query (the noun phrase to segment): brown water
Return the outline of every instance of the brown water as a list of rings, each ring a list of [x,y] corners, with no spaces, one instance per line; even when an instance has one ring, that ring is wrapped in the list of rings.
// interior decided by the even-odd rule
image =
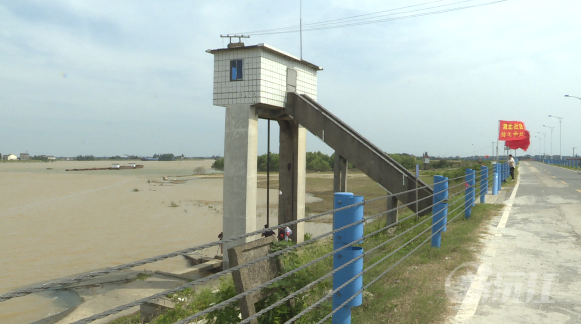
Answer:
[[[0,293],[4,293],[27,285],[133,261],[189,247],[214,240],[222,228],[222,180],[193,177],[176,178],[181,175],[191,175],[197,166],[210,167],[211,161],[138,162],[145,165],[144,169],[101,171],[65,172],[70,168],[108,167],[112,163],[105,161],[93,162],[13,163],[0,163],[0,184],[2,192],[0,203]],[[54,295],[44,294],[14,299],[0,304],[0,323],[26,323],[57,313],[64,307]],[[181,257],[172,260],[145,266],[148,270],[180,268],[185,265]],[[171,183],[174,178],[184,183]],[[169,181],[163,181],[163,176],[169,176]],[[180,207],[170,207],[172,201]]]
[[[222,178],[207,178],[191,176],[195,168],[202,166],[210,169],[211,161],[137,162],[145,165],[144,169],[101,171],[66,172],[65,169],[79,168],[110,167],[111,161],[59,161],[51,163],[0,163],[0,185],[2,193],[0,201],[0,294],[37,283],[138,260],[216,240],[218,233],[222,231]],[[0,323],[28,323],[56,314],[79,301],[63,294],[43,293],[17,298],[0,303]],[[184,259],[179,257],[143,266],[148,270],[174,270],[185,267]],[[329,224],[319,225],[308,223],[306,230],[316,235],[330,229]],[[271,221],[276,221],[272,214],[276,209],[278,194],[276,190],[271,193]],[[258,207],[265,209],[265,190],[259,190]],[[259,213],[258,228],[264,223],[264,210]],[[209,249],[204,253],[213,256],[217,250]]]

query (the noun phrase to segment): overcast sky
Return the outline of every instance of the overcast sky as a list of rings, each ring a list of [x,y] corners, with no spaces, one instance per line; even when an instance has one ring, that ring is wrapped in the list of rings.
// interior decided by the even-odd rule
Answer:
[[[55,0],[48,1],[0,0],[0,153],[67,156],[83,155],[108,156],[128,154],[147,156],[159,153],[193,156],[223,155],[225,108],[212,105],[213,56],[204,51],[224,47],[229,43],[219,35],[299,25],[299,1],[241,0],[186,1],[170,0],[99,1]],[[303,33],[303,58],[324,68],[318,75],[318,101],[382,149],[391,153],[443,155],[491,155],[500,119],[523,121],[533,136],[546,136],[546,152],[550,153],[550,130],[541,125],[553,126],[553,154],[559,154],[559,121],[548,114],[562,116],[562,153],[569,156],[576,145],[581,153],[581,101],[564,95],[581,96],[581,2],[573,0],[510,0],[491,5],[413,18]],[[356,0],[342,1],[302,0],[302,21],[307,24],[360,15],[425,3],[430,0]],[[299,33],[253,35],[244,42],[251,45],[265,43],[297,56],[300,52]],[[487,3],[494,0],[441,0],[420,8],[448,4],[430,11]],[[332,150],[314,136],[309,136],[307,149],[331,154]],[[266,153],[266,121],[260,121],[259,153]],[[532,136],[529,154],[543,153],[542,141]],[[272,136],[273,151],[277,151],[278,136]],[[273,135],[277,135],[278,126],[273,124]]]

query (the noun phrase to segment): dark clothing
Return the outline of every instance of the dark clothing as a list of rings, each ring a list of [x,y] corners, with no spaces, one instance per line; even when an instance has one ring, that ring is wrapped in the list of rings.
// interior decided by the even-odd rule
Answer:
[[[262,234],[263,237],[267,237],[275,235],[275,232],[271,230],[267,230],[269,231],[266,231],[263,233]]]
[[[514,172],[515,168],[514,167],[510,167],[510,174],[512,178],[513,181],[514,179]]]

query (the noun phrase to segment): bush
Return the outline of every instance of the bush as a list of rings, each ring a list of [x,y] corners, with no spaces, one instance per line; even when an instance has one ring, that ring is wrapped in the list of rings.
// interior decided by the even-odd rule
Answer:
[[[268,163],[267,153],[257,157],[257,167],[258,171],[267,171],[267,161]],[[278,171],[279,169],[279,154],[277,153],[271,153],[270,156],[270,171]]]
[[[201,166],[194,169],[194,174],[197,175],[201,175],[206,174],[206,169],[203,167]]]
[[[211,168],[214,169],[223,171],[224,169],[224,158],[217,158],[213,164],[212,164]]]
[[[316,152],[306,152],[306,169],[310,171],[328,171],[332,170],[331,164],[332,166],[333,164],[332,160],[330,163],[331,157],[322,153],[320,151]]]

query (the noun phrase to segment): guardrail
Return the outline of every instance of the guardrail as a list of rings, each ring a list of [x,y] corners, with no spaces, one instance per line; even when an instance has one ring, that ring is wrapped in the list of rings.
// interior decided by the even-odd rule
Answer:
[[[292,323],[314,310],[333,296],[332,310],[325,314],[320,314],[319,324],[332,317],[334,321],[348,322],[351,315],[350,308],[360,304],[362,292],[411,255],[430,240],[432,248],[439,248],[442,243],[441,233],[447,230],[446,225],[463,215],[465,219],[470,219],[472,206],[476,205],[476,196],[482,204],[490,187],[495,195],[500,189],[500,184],[509,177],[509,169],[506,163],[497,163],[492,171],[483,165],[480,170],[467,169],[464,176],[451,179],[435,175],[433,184],[392,195],[366,200],[361,197],[353,200],[353,194],[336,192],[334,209],[326,212],[258,231],[173,252],[61,280],[52,281],[0,295],[0,302],[41,291],[62,288],[69,284],[196,251],[218,246],[227,242],[262,234],[263,232],[298,223],[313,220],[329,214],[334,214],[334,229],[321,235],[287,247],[251,261],[190,282],[183,285],[94,315],[75,322],[76,324],[89,323],[122,311],[184,290],[212,280],[217,279],[254,264],[282,256],[302,248],[307,248],[312,244],[333,235],[334,242],[332,251],[279,275],[275,278],[181,319],[175,323],[184,324],[205,319],[211,313],[228,307],[242,298],[258,291],[272,287],[281,281],[333,257],[333,269],[293,292],[289,291],[287,295],[249,317],[242,319],[239,323],[256,323],[256,319],[281,305],[309,292],[322,282],[333,279],[333,289],[322,296],[285,323]],[[402,210],[416,201],[373,215],[363,217],[363,210],[365,205],[376,201],[383,200],[425,188],[433,186],[433,194],[419,200],[432,199],[431,205],[391,224],[371,229],[364,236],[364,229],[370,222],[397,210]],[[378,242],[377,237],[391,228],[405,224],[410,227],[391,237],[383,237]],[[407,235],[416,235],[388,253],[384,247]],[[406,247],[414,247],[406,255],[390,264],[384,262]],[[362,276],[381,265],[387,268],[373,278],[367,277],[365,285]],[[376,256],[379,252],[380,259],[371,264],[363,262],[363,258],[372,254]],[[427,209],[433,209],[433,214],[418,219],[418,216]],[[365,251],[360,247],[364,243],[369,248]]]

